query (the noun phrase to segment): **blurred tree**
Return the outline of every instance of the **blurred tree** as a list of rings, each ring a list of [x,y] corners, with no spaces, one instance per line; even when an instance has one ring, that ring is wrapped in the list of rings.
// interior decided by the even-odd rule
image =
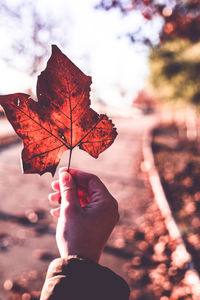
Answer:
[[[150,22],[156,17],[162,17],[163,25],[160,34],[160,40],[163,41],[177,37],[185,38],[191,40],[189,41],[195,42],[200,39],[200,1],[198,0],[135,0],[101,0],[101,1],[97,8],[102,8],[108,10],[115,8],[119,8],[122,14],[127,14],[134,10],[138,11],[142,14],[144,18]],[[133,42],[136,41],[135,37],[135,33],[127,33]],[[146,44],[151,43],[151,39],[144,36],[143,41]]]
[[[151,75],[150,80],[154,88],[156,93],[161,100],[183,101],[186,103],[191,103],[196,105],[200,107],[200,57],[199,55],[200,51],[200,42],[196,43],[191,43],[190,41],[181,39],[173,39],[175,40],[168,41],[160,47],[155,48],[150,55],[150,63]]]
[[[59,40],[59,42],[63,47],[65,42],[61,34],[62,30],[56,30],[60,27],[60,23],[64,21],[66,24],[66,20],[61,19],[51,15],[42,13],[37,7],[37,4],[32,1],[28,1],[22,0],[15,3],[6,0],[4,1],[0,1],[0,35],[3,40],[0,49],[0,59],[5,61],[8,65],[28,74],[31,76],[36,74],[41,66],[41,64],[46,58],[49,55],[51,43]]]

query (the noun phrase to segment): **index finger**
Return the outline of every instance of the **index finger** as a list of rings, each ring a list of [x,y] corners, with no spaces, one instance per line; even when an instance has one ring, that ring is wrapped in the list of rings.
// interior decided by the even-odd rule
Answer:
[[[78,182],[78,185],[82,186],[88,193],[90,200],[86,208],[95,205],[95,208],[99,206],[95,204],[98,204],[103,203],[107,205],[108,203],[112,207],[118,210],[118,204],[117,202],[110,193],[107,189],[105,185],[103,183],[96,175],[78,170],[74,169],[70,169],[70,173],[75,181],[76,182]]]
[[[90,173],[85,172],[75,169],[70,169],[70,173],[72,176],[77,185],[81,187],[87,191],[92,201],[94,200],[94,196],[99,195],[103,196],[104,195],[109,194],[108,190],[107,189],[100,179],[95,175]]]

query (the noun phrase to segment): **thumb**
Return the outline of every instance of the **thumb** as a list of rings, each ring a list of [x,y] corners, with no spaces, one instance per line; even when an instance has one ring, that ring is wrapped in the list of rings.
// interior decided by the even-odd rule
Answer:
[[[62,169],[60,169],[59,172],[59,181],[61,196],[61,200],[62,198],[61,204],[65,206],[71,204],[76,204],[76,206],[79,202],[78,198],[77,189],[74,181],[71,175],[66,171]]]

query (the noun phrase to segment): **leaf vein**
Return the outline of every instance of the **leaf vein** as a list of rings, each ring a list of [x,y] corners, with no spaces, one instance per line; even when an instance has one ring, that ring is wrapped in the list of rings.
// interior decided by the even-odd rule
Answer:
[[[58,140],[65,146],[69,149],[69,147],[60,139],[47,129],[44,127],[30,116],[22,110],[17,106],[16,106],[12,104],[11,104],[13,107],[17,109],[22,113],[31,119],[34,123],[38,124],[41,128],[48,132],[49,134],[53,136]],[[27,105],[28,109],[29,111],[29,108]]]
[[[96,127],[101,121],[102,119],[101,117],[94,126],[87,132],[83,138],[81,138],[81,140],[75,144],[72,148],[73,149],[74,148],[84,140]]]
[[[64,146],[65,145],[61,145],[55,148],[41,153],[37,154],[26,160],[26,162],[31,160],[35,158],[35,157],[39,157],[43,155],[47,154],[56,150]]]
[[[28,144],[28,146],[35,144],[37,144],[41,142],[46,139],[51,138],[50,134],[49,136],[42,139],[38,141],[34,141],[34,142]]]
[[[87,90],[87,85],[85,85],[85,87],[80,98],[77,102],[73,109],[72,108],[72,113],[80,103],[81,104],[82,104],[83,101],[80,100],[84,100],[84,97],[83,97],[85,94],[86,88]],[[80,101],[81,101],[82,102],[80,102]]]
[[[82,144],[85,144],[87,143],[90,144],[88,143],[92,144],[105,142],[110,141],[112,141],[112,139],[105,139],[107,140],[103,140],[93,141],[95,142],[90,141],[82,142]]]

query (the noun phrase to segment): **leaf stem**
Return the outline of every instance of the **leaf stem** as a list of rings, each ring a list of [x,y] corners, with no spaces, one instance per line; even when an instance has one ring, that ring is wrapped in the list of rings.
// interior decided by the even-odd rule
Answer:
[[[71,132],[71,136],[70,151],[68,165],[68,167],[67,171],[69,172],[70,168],[72,153],[73,148],[72,145],[73,138],[72,134],[73,136],[73,132],[72,125],[73,127],[72,114],[72,108],[71,99],[71,95],[69,90],[69,86],[67,85],[68,90],[69,94],[69,98],[70,112],[70,119],[71,127],[70,125],[71,129],[70,127]]]
[[[70,168],[71,161],[72,153],[72,149],[71,147],[70,151],[68,163],[68,167],[67,172],[69,172]]]

